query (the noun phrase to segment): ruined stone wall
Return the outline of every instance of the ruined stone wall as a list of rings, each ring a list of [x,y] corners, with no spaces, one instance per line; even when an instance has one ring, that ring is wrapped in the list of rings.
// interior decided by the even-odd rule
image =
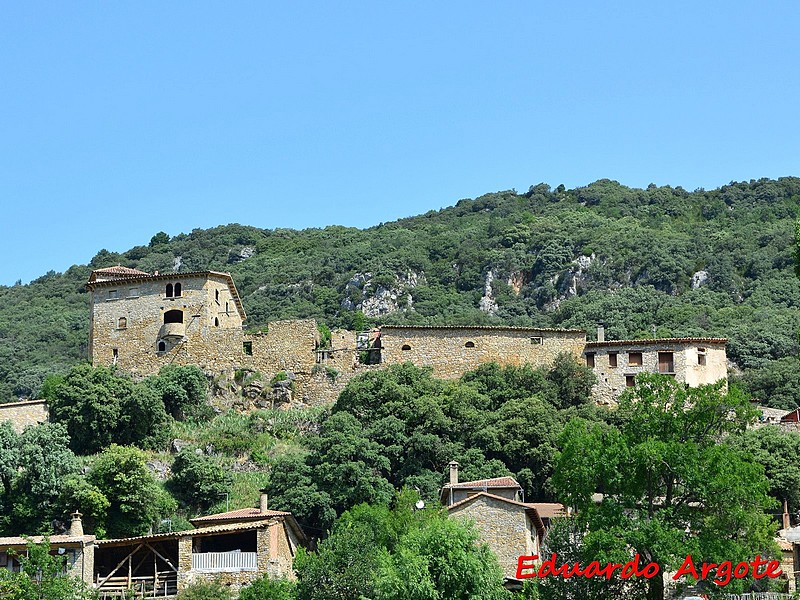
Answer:
[[[30,425],[35,425],[47,421],[49,417],[48,407],[44,400],[34,400],[0,404],[0,422],[9,421],[17,433],[21,433],[24,428]]]
[[[617,342],[613,341],[589,343],[584,354],[594,360],[594,372],[597,378],[592,394],[597,403],[611,405],[616,404],[618,398],[632,383],[632,379],[640,373],[659,373],[659,353],[673,353],[673,371],[666,373],[693,387],[716,382],[727,377],[727,361],[724,343],[707,341],[666,340],[642,340],[639,344],[629,341]],[[630,355],[642,355],[641,365],[635,364]],[[616,359],[616,366],[612,366],[614,355]]]
[[[504,327],[440,327],[392,327],[381,329],[381,364],[388,365],[410,362],[416,365],[433,367],[434,376],[442,378],[457,378],[467,371],[489,362],[496,362],[501,365],[520,365],[528,363],[534,366],[549,366],[558,354],[567,353],[579,359],[585,344],[585,331],[556,330]]]
[[[450,509],[448,513],[450,517],[463,519],[473,522],[481,542],[486,543],[497,557],[504,575],[515,578],[519,555],[538,554],[538,539],[522,506],[511,505],[485,496],[460,506]]]

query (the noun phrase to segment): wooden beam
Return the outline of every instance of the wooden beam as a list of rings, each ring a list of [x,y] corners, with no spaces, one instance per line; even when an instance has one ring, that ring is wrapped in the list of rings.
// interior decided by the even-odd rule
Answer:
[[[101,581],[97,584],[98,588],[116,573],[117,571],[125,562],[127,560],[140,549],[145,545],[140,543],[137,547],[118,563],[116,567]]]
[[[150,544],[146,543],[145,545],[155,554],[165,562],[166,562],[169,567],[173,569],[174,572],[178,573],[178,568],[175,567],[169,559],[165,557],[153,548]]]

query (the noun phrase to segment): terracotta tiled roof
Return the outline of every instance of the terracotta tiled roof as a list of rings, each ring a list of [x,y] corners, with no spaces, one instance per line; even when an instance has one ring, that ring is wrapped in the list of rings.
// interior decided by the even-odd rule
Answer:
[[[258,508],[244,508],[231,511],[209,515],[189,520],[192,524],[224,520],[228,521],[233,520],[247,520],[289,515],[291,513],[280,511],[268,510],[263,512]]]
[[[729,341],[725,338],[697,337],[687,337],[685,338],[652,338],[636,340],[606,340],[601,342],[595,341],[586,343],[586,348],[596,348],[622,346],[640,346],[672,344],[694,344],[725,345]]]
[[[121,545],[128,545],[133,542],[140,541],[167,539],[173,539],[190,535],[204,535],[256,529],[269,525],[270,519],[262,519],[253,521],[230,523],[216,525],[187,530],[125,538],[97,540],[97,545],[108,545],[112,546]]]
[[[565,516],[567,515],[564,505],[557,503],[545,503],[535,502],[533,503],[525,503],[526,505],[536,509],[542,518],[551,518]]]
[[[518,488],[522,486],[512,477],[505,476],[507,477],[502,477],[465,482],[461,482],[454,484],[445,484],[444,488],[453,489],[471,489],[494,488]]]
[[[25,537],[17,536],[13,537],[0,537],[0,550],[14,546],[26,546],[29,540],[35,543],[41,543],[45,536],[29,536]],[[49,539],[50,545],[63,544],[78,544],[95,540],[95,536],[91,535],[78,536],[62,535],[50,535]]]
[[[90,281],[94,280],[97,274],[116,276],[120,278],[148,276],[149,273],[136,269],[121,266],[120,264],[116,266],[98,269],[92,271],[92,275]]]

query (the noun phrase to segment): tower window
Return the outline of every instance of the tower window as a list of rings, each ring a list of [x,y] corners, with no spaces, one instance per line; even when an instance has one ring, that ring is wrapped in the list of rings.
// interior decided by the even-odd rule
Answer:
[[[158,352],[165,352],[166,350],[166,343],[163,341],[159,341],[157,346],[158,350]]]
[[[180,283],[176,283],[174,286],[174,296],[177,297],[181,297],[182,293],[182,287]]]
[[[219,289],[216,289],[215,292],[215,300],[218,304],[219,302]]]
[[[173,285],[169,282],[166,286],[165,293],[166,297],[170,297],[169,298],[173,297]]]
[[[214,320],[214,325],[215,327],[219,327],[219,321],[218,317],[215,317]]]
[[[465,348],[475,348],[475,343],[471,341],[467,341],[465,344]]]
[[[176,310],[171,310],[164,313],[164,324],[175,323],[183,323],[183,311],[175,309]]]
[[[120,317],[118,320],[118,329],[126,329],[127,327],[127,319],[124,317]]]
[[[113,348],[112,351],[112,364],[115,365],[117,364],[119,356],[119,352],[117,348]]]
[[[244,354],[252,356],[253,354],[253,348],[252,341],[244,341],[243,344],[243,352]]]
[[[411,350],[411,346],[407,344],[404,344],[401,348],[402,351],[409,351]]]

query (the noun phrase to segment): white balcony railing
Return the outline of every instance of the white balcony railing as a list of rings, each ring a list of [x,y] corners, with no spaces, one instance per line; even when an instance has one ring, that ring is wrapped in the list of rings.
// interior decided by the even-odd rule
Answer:
[[[224,572],[253,571],[257,570],[257,552],[210,552],[206,553],[192,553],[192,570],[204,572]]]

